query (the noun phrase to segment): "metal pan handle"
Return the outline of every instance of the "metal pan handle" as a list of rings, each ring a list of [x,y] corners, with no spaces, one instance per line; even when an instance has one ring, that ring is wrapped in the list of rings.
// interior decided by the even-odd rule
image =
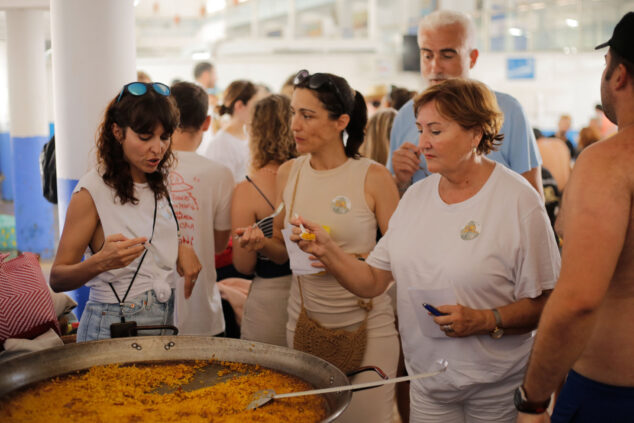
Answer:
[[[178,328],[172,325],[140,325],[135,327],[137,331],[150,330],[171,330],[173,331],[173,335],[178,335],[179,331]]]
[[[368,371],[373,371],[377,374],[384,380],[388,380],[389,376],[381,369],[375,366],[365,366],[351,371],[347,373],[347,377],[350,378],[355,375]],[[352,390],[352,392],[356,392],[368,389],[371,389],[375,386],[370,386],[372,387],[367,387],[355,389]]]

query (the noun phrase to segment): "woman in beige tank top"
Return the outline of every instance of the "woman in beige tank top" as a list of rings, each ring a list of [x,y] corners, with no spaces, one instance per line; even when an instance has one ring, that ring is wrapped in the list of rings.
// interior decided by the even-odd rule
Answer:
[[[345,252],[364,258],[375,246],[377,227],[385,233],[390,218],[398,203],[398,192],[389,172],[382,165],[359,156],[358,150],[363,141],[367,112],[363,96],[351,88],[344,79],[335,75],[318,73],[312,75],[302,70],[295,79],[295,87],[291,103],[293,111],[292,130],[300,158],[285,163],[279,168],[277,183],[277,203],[284,201],[285,211],[276,217],[274,238],[265,238],[258,228],[240,228],[235,231],[241,235],[240,245],[265,255],[275,262],[282,263],[289,258],[280,232],[293,214],[297,214],[330,227],[332,238]],[[289,346],[293,346],[297,319],[303,303],[308,316],[327,328],[335,328],[355,331],[367,317],[367,346],[361,365],[374,365],[380,367],[391,377],[395,376],[399,350],[393,311],[388,296],[384,293],[374,298],[369,312],[359,306],[359,298],[342,287],[333,276],[327,273],[301,275],[301,287],[294,274],[288,306],[287,340]],[[393,384],[385,387],[355,393],[350,406],[338,421],[349,422],[391,422],[394,397]],[[352,378],[353,383],[375,380],[376,376],[362,374]]]

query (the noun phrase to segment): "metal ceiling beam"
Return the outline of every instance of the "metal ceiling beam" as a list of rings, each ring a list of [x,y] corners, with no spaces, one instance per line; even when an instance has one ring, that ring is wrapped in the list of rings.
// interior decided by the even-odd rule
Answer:
[[[50,1],[54,0],[0,0],[0,10],[19,9],[39,9],[48,10],[50,7]]]

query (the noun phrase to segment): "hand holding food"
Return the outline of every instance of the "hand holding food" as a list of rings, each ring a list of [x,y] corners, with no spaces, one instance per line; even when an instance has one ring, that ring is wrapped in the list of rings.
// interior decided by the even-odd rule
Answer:
[[[290,237],[291,241],[297,242],[299,247],[305,252],[311,254],[317,259],[326,253],[329,243],[332,241],[329,234],[329,227],[305,220],[296,214],[289,222],[297,227],[293,228],[293,233]]]
[[[144,252],[145,248],[143,244],[148,240],[144,237],[140,237],[128,239],[120,233],[107,236],[105,241],[101,250],[94,256],[99,256],[101,268],[105,271],[115,269],[122,268],[127,266]]]
[[[260,228],[256,226],[250,226],[248,227],[238,228],[235,230],[235,234],[234,238],[237,242],[240,247],[245,249],[250,252],[254,252],[259,251],[264,247],[264,243],[266,238],[264,234]]]
[[[415,172],[419,171],[420,161],[420,149],[412,143],[406,142],[397,150],[393,152],[392,159],[392,167],[398,183],[409,183],[411,180]]]

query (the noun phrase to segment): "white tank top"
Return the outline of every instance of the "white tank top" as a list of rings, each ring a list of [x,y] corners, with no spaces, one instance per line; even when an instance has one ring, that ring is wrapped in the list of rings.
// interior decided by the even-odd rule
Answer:
[[[139,200],[136,205],[129,202],[122,205],[116,195],[115,190],[106,185],[97,170],[93,169],[82,177],[73,192],[77,192],[84,188],[89,192],[95,204],[103,229],[105,237],[119,233],[123,234],[126,238],[134,238],[132,231],[137,235],[151,238],[155,203],[153,192],[147,183],[134,183],[134,195]],[[158,249],[166,264],[172,265],[170,270],[163,269],[156,264],[153,254],[148,251],[126,299],[132,298],[153,289],[160,303],[169,300],[176,278],[176,264],[178,249],[177,227],[167,199],[163,198],[157,202],[156,219],[152,244]],[[109,270],[98,275],[85,284],[90,287],[89,300],[105,303],[114,303],[118,302],[108,283],[111,282],[120,299],[123,298],[142,257],[142,255],[124,268]],[[88,247],[85,254],[89,256],[93,254]]]

